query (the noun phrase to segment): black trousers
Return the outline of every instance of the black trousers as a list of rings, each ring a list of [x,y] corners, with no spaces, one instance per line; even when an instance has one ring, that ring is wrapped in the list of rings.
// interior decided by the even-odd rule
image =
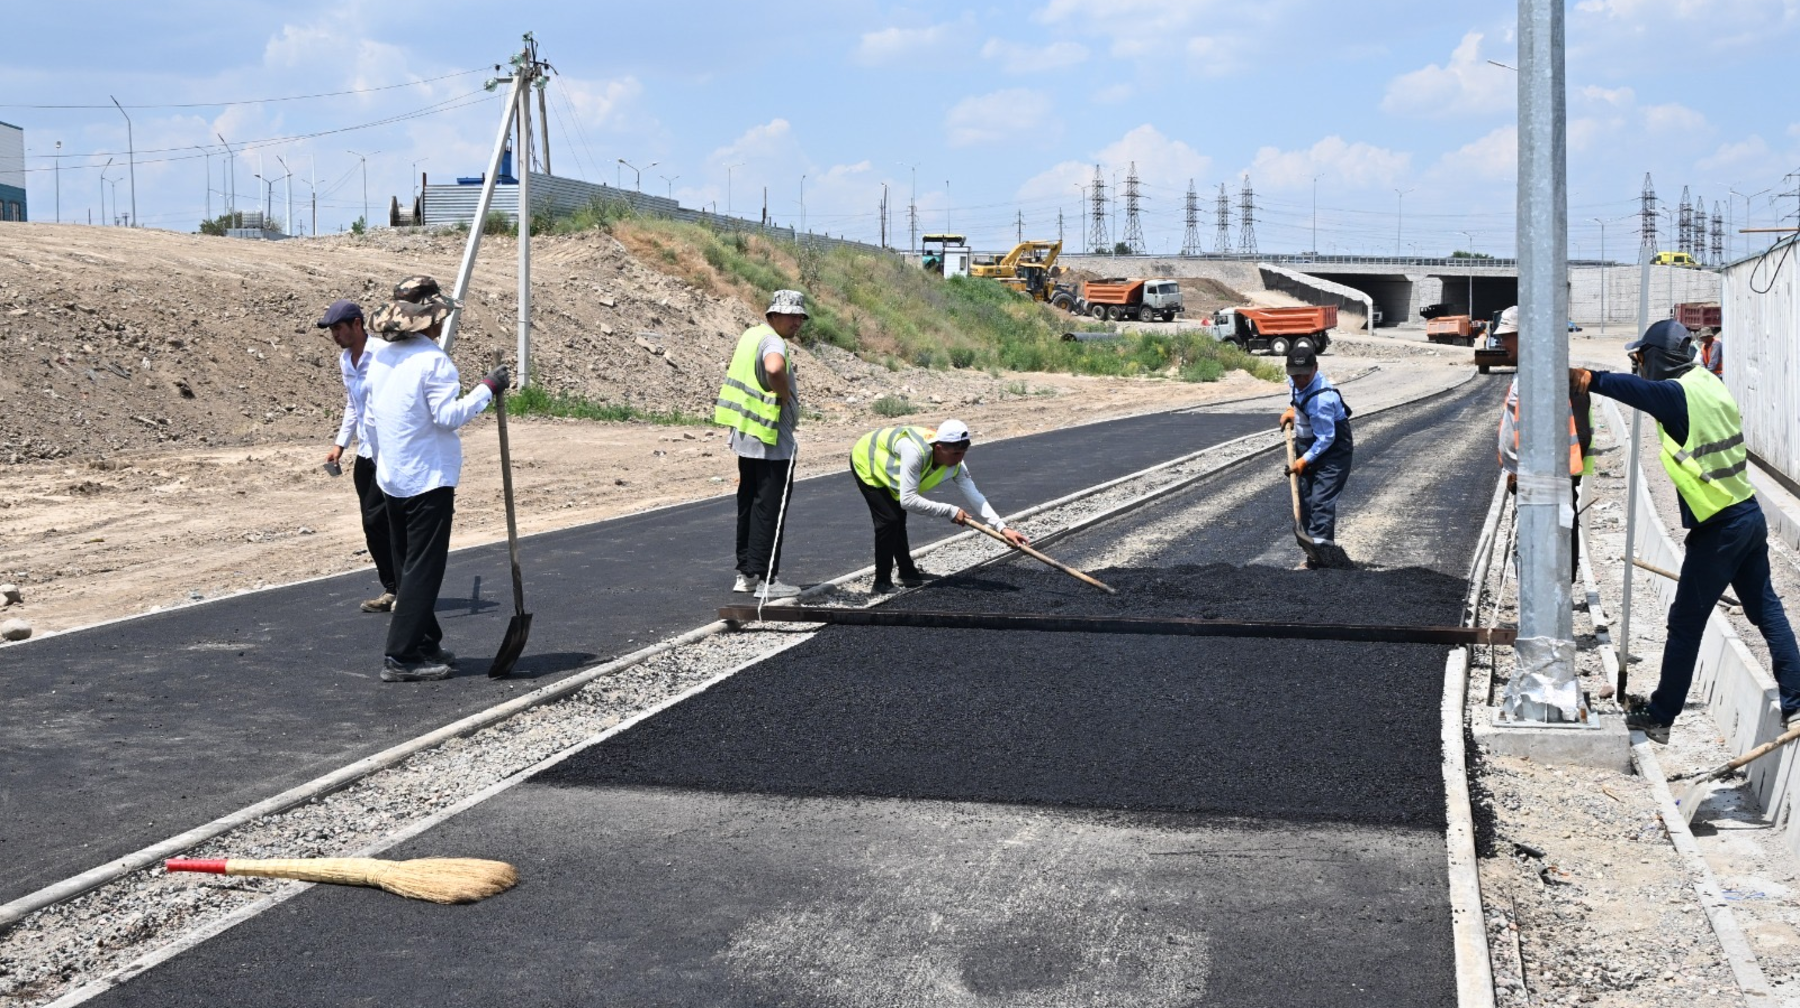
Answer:
[[[368,550],[376,566],[379,580],[385,592],[391,593],[396,591],[397,582],[392,542],[386,515],[386,497],[375,481],[376,466],[372,459],[356,456],[353,465],[353,480],[360,504],[362,525]]]
[[[865,483],[852,468],[851,474],[869,507],[874,526],[875,562],[875,581],[880,582],[890,581],[896,566],[903,577],[913,577],[917,569],[912,559],[906,525],[907,513],[900,505],[894,494],[885,488]]]
[[[1352,468],[1354,444],[1349,420],[1338,422],[1333,442],[1299,477],[1301,524],[1309,536],[1317,541],[1334,542],[1337,504]],[[1297,439],[1297,450],[1302,454],[1309,449],[1314,438]]]
[[[737,494],[736,569],[740,574],[760,578],[779,574],[780,558],[777,540],[780,533],[782,495],[791,478],[792,460],[768,460],[738,456],[739,483]]]
[[[398,573],[397,599],[390,619],[385,656],[407,664],[423,659],[422,648],[440,644],[443,634],[435,615],[435,607],[446,568],[454,507],[454,487],[442,487],[408,498],[387,497],[386,510],[395,566]]]

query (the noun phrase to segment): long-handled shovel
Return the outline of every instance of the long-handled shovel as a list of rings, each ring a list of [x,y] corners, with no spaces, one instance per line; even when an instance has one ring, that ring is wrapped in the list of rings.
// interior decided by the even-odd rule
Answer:
[[[1800,727],[1796,727],[1732,760],[1711,770],[1700,773],[1684,791],[1678,802],[1685,821],[1691,824],[1704,798],[1707,785],[1778,749],[1800,738]],[[1688,775],[1677,775],[1669,779],[1671,783],[1684,779]]]
[[[1117,590],[1083,572],[1064,564],[1029,546],[1012,543],[1001,533],[971,518],[966,518],[965,523],[970,527],[1028,555],[1054,568],[1110,594],[1117,594]]]
[[[515,610],[502,642],[488,672],[490,678],[504,678],[510,675],[527,642],[533,616],[525,611],[521,568],[519,563],[514,498],[506,420],[505,395],[501,390],[494,397],[498,427],[504,497]],[[501,354],[495,351],[495,367],[500,365]]]

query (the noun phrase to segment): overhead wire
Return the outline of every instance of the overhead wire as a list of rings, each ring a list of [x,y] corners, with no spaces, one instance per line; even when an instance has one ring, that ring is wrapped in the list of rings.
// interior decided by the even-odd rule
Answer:
[[[375,87],[302,95],[214,102],[125,104],[118,106],[112,103],[98,104],[33,104],[0,102],[0,108],[47,109],[113,109],[117,107],[132,109],[166,109],[228,107],[240,105],[265,104],[372,93],[422,85],[488,71],[490,67],[480,67],[431,78]]]

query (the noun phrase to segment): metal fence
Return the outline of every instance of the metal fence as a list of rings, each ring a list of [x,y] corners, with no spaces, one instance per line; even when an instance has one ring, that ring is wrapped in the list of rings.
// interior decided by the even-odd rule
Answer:
[[[529,186],[533,213],[569,214],[596,203],[626,205],[636,214],[702,224],[717,230],[749,233],[823,249],[844,248],[868,252],[893,252],[875,245],[835,236],[798,231],[795,227],[781,227],[685,207],[675,200],[590,182],[532,173]],[[481,190],[479,185],[427,185],[423,193],[425,227],[471,225]],[[516,184],[496,185],[489,213],[502,215],[509,224],[516,225],[518,214],[518,188]]]

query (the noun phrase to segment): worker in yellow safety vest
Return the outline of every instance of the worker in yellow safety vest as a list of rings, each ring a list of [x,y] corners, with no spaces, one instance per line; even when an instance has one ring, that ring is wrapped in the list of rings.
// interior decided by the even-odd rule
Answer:
[[[935,429],[913,426],[886,427],[863,435],[852,448],[851,472],[869,507],[874,524],[875,542],[875,593],[896,591],[892,576],[897,566],[901,584],[914,588],[931,576],[914,565],[906,529],[906,516],[909,511],[946,518],[960,525],[970,520],[968,512],[953,505],[931,501],[921,495],[947,480],[953,481],[969,505],[1013,545],[1029,545],[1029,538],[1006,524],[979,491],[963,460],[973,441],[968,426],[952,418]]]
[[[1587,391],[1578,389],[1573,379],[1570,384],[1569,408],[1566,412],[1568,432],[1568,470],[1571,482],[1571,506],[1578,506],[1582,479],[1593,472],[1592,449],[1591,400]],[[1500,465],[1508,475],[1508,492],[1516,491],[1519,436],[1518,412],[1519,394],[1516,376],[1510,387],[1500,420],[1498,435],[1498,452]],[[1579,534],[1571,537],[1571,582],[1580,578]]]
[[[1720,379],[1695,361],[1694,341],[1685,327],[1673,319],[1656,322],[1626,347],[1638,374],[1571,369],[1574,384],[1649,413],[1658,422],[1662,464],[1677,492],[1683,526],[1688,529],[1675,598],[1669,610],[1659,684],[1647,703],[1627,712],[1626,726],[1661,744],[1669,740],[1669,727],[1685,705],[1708,616],[1727,586],[1734,588],[1746,618],[1759,629],[1768,646],[1771,670],[1778,686],[1781,715],[1787,728],[1800,727],[1800,647],[1771,581],[1766,521],[1746,472],[1749,460],[1738,407]]]
[[[795,433],[798,416],[797,388],[788,344],[809,318],[801,291],[779,290],[773,293],[764,323],[747,329],[740,337],[715,404],[714,422],[730,428],[728,445],[738,460],[735,592],[748,592],[765,601],[790,599],[800,594],[800,588],[779,581],[780,537],[797,448]]]

